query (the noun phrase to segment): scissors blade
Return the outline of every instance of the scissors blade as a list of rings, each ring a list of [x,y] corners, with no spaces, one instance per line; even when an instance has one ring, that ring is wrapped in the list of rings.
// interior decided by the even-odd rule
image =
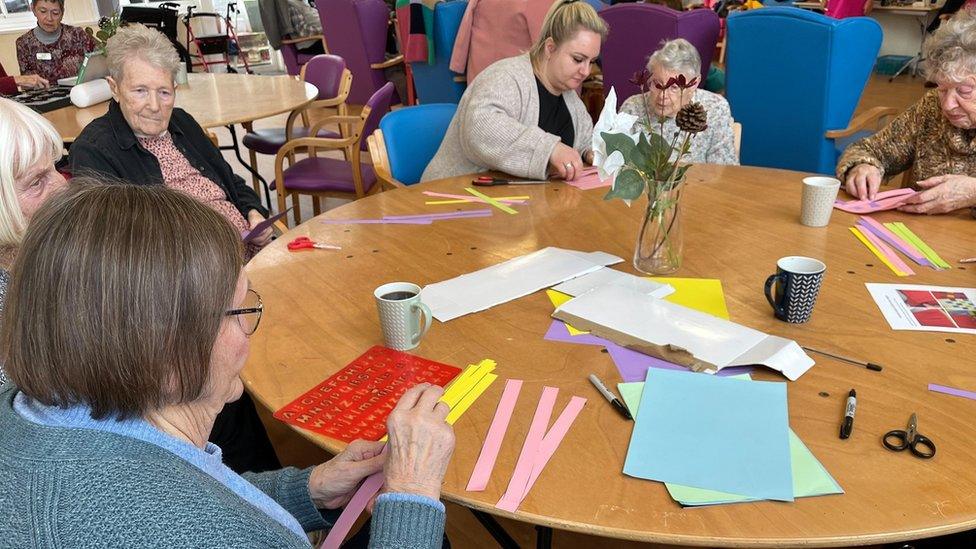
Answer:
[[[910,444],[914,442],[917,434],[917,414],[913,412],[909,419],[906,438],[907,438],[906,442]]]

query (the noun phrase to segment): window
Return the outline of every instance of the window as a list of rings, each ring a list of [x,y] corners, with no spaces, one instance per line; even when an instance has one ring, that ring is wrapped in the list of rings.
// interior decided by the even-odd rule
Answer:
[[[8,32],[28,29],[33,27],[36,23],[33,15],[30,9],[30,0],[2,0],[0,3],[0,32],[4,31]]]
[[[30,13],[30,4],[28,0],[4,0],[1,8],[3,10],[2,14],[6,16],[10,14],[25,13]]]

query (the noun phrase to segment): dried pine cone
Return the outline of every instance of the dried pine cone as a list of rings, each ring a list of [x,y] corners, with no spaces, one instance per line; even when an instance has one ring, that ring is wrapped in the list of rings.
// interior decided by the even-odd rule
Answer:
[[[707,129],[707,113],[704,107],[698,102],[688,104],[681,108],[677,114],[675,122],[678,128],[686,132],[694,134],[698,133]]]

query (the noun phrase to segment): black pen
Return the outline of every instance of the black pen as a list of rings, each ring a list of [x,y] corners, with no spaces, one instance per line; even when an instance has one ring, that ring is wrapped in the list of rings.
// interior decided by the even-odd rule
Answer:
[[[849,438],[851,434],[853,426],[854,416],[856,408],[856,391],[852,388],[849,393],[846,405],[845,415],[843,421],[840,431],[840,438],[845,439]]]
[[[625,404],[611,392],[606,387],[598,377],[594,374],[590,374],[589,379],[596,388],[626,420],[633,420],[632,416]]]

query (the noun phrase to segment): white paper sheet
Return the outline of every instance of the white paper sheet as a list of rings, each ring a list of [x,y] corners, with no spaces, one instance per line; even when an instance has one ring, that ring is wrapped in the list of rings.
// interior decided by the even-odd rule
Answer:
[[[760,364],[781,372],[790,380],[795,380],[815,364],[794,341],[774,336],[710,315],[643,294],[627,287],[607,285],[595,289],[565,303],[554,312],[552,316],[568,321],[560,313],[571,315],[608,329],[605,334],[595,327],[593,333],[614,340],[613,332],[658,346],[671,346],[686,350],[696,359],[714,365],[718,369],[730,366]],[[615,341],[626,346],[630,341]]]
[[[976,334],[976,289],[970,288],[944,287],[923,285],[866,283],[867,289],[893,330],[930,331],[971,334]]]
[[[495,306],[562,282],[600,269],[607,265],[622,262],[621,258],[602,252],[582,252],[551,247],[547,248],[489,267],[451,279],[426,286],[422,291],[422,301],[429,306],[435,318],[442,322]]]
[[[604,268],[562,283],[551,289],[576,297],[596,288],[606,285],[614,285],[630,288],[640,293],[659,298],[663,298],[675,292],[672,286],[649,280],[645,278],[608,268]]]

